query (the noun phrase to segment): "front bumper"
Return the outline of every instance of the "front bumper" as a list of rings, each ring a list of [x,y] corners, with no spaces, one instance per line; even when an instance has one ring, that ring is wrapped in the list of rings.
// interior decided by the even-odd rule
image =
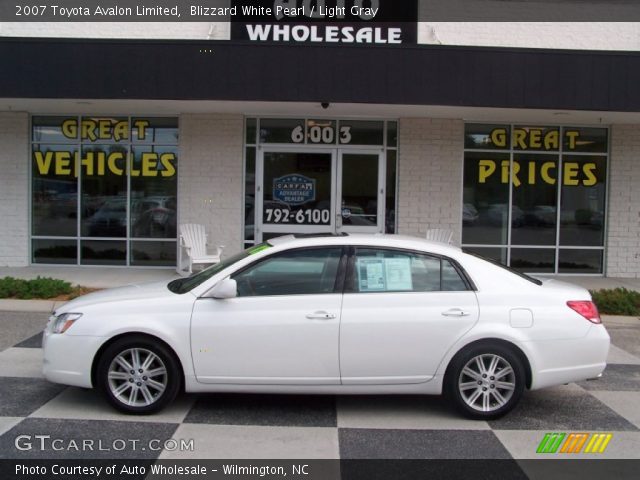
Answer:
[[[66,334],[52,334],[46,329],[43,335],[43,351],[44,355],[43,368],[44,377],[49,381],[62,384],[86,388],[92,388],[91,371],[93,360],[100,347],[106,339],[102,337],[86,336],[75,336]]]

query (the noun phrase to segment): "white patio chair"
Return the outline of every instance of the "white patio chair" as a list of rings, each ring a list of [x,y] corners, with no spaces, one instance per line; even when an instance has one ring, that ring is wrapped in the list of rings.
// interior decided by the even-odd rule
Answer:
[[[447,244],[451,244],[453,237],[453,231],[448,229],[428,229],[426,233],[426,239],[432,241],[439,242]]]
[[[221,262],[221,254],[224,246],[216,246],[216,254],[209,254],[207,251],[208,240],[204,225],[198,224],[181,224],[179,227],[179,250],[178,261],[176,271],[182,275],[193,273],[193,265],[212,265]],[[183,253],[186,258],[183,258]]]

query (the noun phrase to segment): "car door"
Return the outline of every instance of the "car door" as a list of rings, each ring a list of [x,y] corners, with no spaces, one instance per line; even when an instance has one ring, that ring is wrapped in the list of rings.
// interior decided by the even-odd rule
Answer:
[[[339,384],[339,330],[344,272],[346,263],[342,248],[311,248],[291,250],[266,257],[231,275],[238,285],[238,297],[225,300],[202,298],[195,302],[192,318],[191,337],[193,362],[197,380],[204,383],[248,384],[298,384],[321,385]]]
[[[432,379],[441,360],[451,345],[477,322],[479,312],[476,296],[465,279],[450,260],[436,256],[402,250],[363,247],[354,249],[350,258],[345,294],[343,302],[340,342],[342,384],[387,384],[420,383]]]

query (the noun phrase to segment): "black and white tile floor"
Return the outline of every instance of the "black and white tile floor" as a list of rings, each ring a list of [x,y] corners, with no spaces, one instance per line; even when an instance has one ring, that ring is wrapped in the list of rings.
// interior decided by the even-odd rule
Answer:
[[[42,380],[40,339],[38,334],[0,352],[0,459],[52,458],[243,459],[423,459],[427,458],[448,459],[523,459],[541,457],[534,452],[546,432],[606,432],[614,434],[607,450],[597,458],[640,458],[640,358],[637,351],[628,352],[614,345],[610,354],[610,364],[601,380],[569,385],[526,393],[518,408],[502,419],[490,422],[466,420],[458,416],[439,397],[227,395],[183,395],[169,408],[157,415],[144,417],[122,415],[113,410],[93,391],[55,385]],[[192,452],[159,447],[165,439],[193,440]],[[16,437],[29,434],[35,448],[24,450],[17,446]],[[93,440],[94,449],[75,450],[72,445]],[[35,435],[49,435],[42,445]],[[50,441],[59,439],[56,452]],[[632,329],[640,333],[640,321]],[[587,453],[576,456],[594,458]]]

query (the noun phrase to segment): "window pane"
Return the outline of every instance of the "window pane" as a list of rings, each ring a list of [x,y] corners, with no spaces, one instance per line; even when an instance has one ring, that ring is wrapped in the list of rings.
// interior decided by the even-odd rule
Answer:
[[[386,179],[386,190],[385,223],[385,233],[392,234],[396,233],[396,196],[397,174],[397,153],[394,149],[387,152]]]
[[[245,143],[248,145],[255,145],[257,140],[256,138],[257,126],[257,120],[254,118],[246,118],[246,134]]]
[[[126,241],[81,241],[81,264],[86,265],[126,265]]]
[[[260,119],[260,143],[304,143],[305,133],[305,121],[302,119]]]
[[[386,292],[425,292],[441,290],[441,263],[439,258],[418,254],[388,250],[359,248],[356,252],[355,273],[353,291],[361,293]]]
[[[176,265],[176,242],[155,242],[133,241],[131,244],[131,265],[136,266],[166,266],[171,267]]]
[[[561,249],[559,255],[559,273],[590,274],[599,274],[603,273],[603,251],[599,250]]]
[[[470,149],[508,150],[510,148],[511,130],[510,126],[506,125],[486,124],[465,124],[465,148]]]
[[[177,197],[177,147],[161,146],[136,146],[132,148],[133,160],[131,168],[131,199],[130,210],[131,236],[139,238],[176,238]]]
[[[56,264],[77,264],[77,241],[74,239],[64,240],[32,239],[32,245],[33,255],[32,259],[33,263]]]
[[[464,175],[463,228],[462,244],[483,244],[506,245],[508,240],[509,196],[509,154],[465,152]],[[516,220],[520,215],[516,209]]]
[[[264,152],[264,162],[263,223],[271,225],[323,225],[327,226],[331,224],[332,157],[329,153]]]
[[[607,153],[608,149],[608,133],[607,129],[600,128],[566,127],[563,130],[564,134],[563,139],[563,148],[564,152],[584,152]]]
[[[453,265],[447,260],[442,260],[442,291],[464,291],[468,289],[466,284],[460,276],[460,275]]]
[[[463,251],[471,254],[475,254],[487,259],[493,260],[504,265],[507,265],[507,248],[495,248],[473,247],[464,247]]]
[[[513,135],[512,142],[514,150],[547,151],[552,152],[560,150],[560,127],[521,126],[516,126],[513,130]]]
[[[342,156],[342,192],[341,205],[342,223],[346,226],[370,226],[375,227],[378,223],[378,190],[379,156],[375,154],[353,154],[344,152]]]
[[[36,115],[32,119],[32,142],[64,143],[77,142],[79,130],[78,125],[78,117],[46,116],[37,117]]]
[[[398,132],[397,122],[388,121],[387,124],[387,147],[397,147],[398,143],[398,138],[397,140]]]
[[[563,160],[564,181],[562,187],[560,241],[560,245],[587,246],[604,246],[604,225],[606,190],[606,157],[598,156],[576,156],[564,155]]]
[[[339,143],[343,145],[377,145],[382,146],[384,142],[384,122],[376,121],[361,121],[341,120],[339,123]]]
[[[125,237],[127,233],[127,202],[126,161],[128,153],[126,146],[118,145],[97,145],[88,147],[83,147],[81,163],[82,203],[81,209],[82,215],[81,231],[83,236],[98,237]]]
[[[179,132],[178,127],[178,118],[145,118],[132,118],[131,123],[131,141],[135,143],[177,145]]]
[[[238,296],[305,295],[331,293],[334,291],[336,276],[342,252],[342,248],[326,248],[294,251],[274,256],[264,260],[232,277],[238,282]]]
[[[511,267],[517,270],[528,273],[555,273],[555,250],[551,249],[521,249],[513,248],[511,251]]]
[[[75,165],[78,149],[74,146],[33,144],[32,176],[32,234],[36,236],[77,236],[77,193],[78,185]]]
[[[80,138],[82,142],[91,143],[125,143],[130,141],[129,121],[127,117],[81,117]]]
[[[554,155],[518,154],[514,155],[512,224],[511,242],[515,245],[555,245],[556,241],[558,157]]]

